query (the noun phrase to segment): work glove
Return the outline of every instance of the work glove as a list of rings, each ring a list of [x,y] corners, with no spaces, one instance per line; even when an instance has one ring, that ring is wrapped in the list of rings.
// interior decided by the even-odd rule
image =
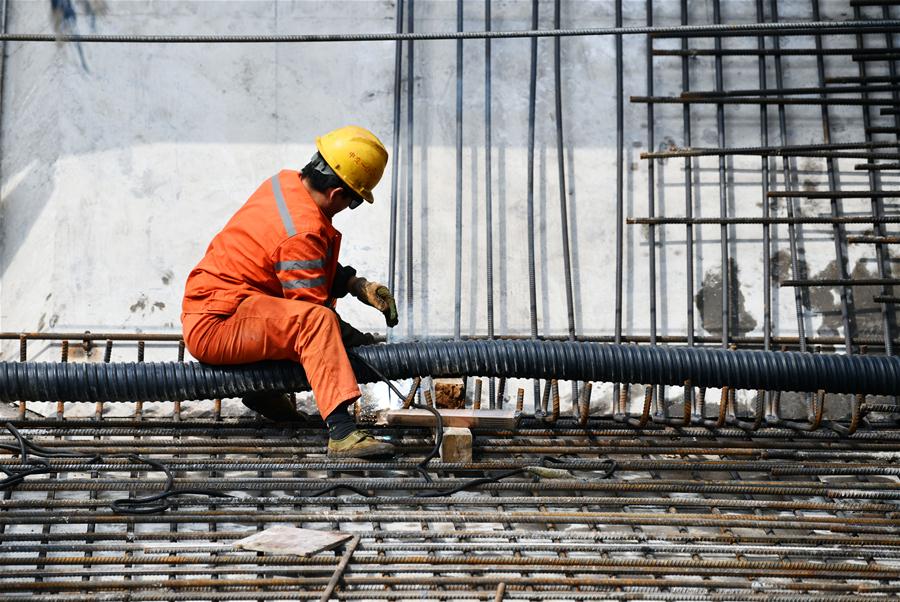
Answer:
[[[339,323],[342,341],[346,349],[364,345],[370,345],[375,343],[375,339],[374,335],[368,333],[364,333],[358,330],[350,324],[345,322],[338,316]]]
[[[384,314],[387,326],[392,328],[398,324],[398,314],[395,300],[391,292],[387,286],[376,282],[369,282],[365,278],[353,277],[348,283],[349,292],[361,301],[377,309]]]

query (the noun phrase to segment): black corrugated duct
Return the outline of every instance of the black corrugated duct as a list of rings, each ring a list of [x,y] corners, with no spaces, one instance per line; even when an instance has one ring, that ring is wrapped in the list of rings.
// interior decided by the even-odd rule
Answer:
[[[900,358],[883,356],[854,356],[792,352],[730,351],[718,349],[545,341],[493,341],[443,341],[364,346],[353,351],[391,380],[429,374],[436,377],[467,375],[678,385],[689,379],[694,386],[719,387],[725,385],[740,389],[876,394],[900,394]],[[22,363],[0,362],[0,401],[62,400],[77,401],[181,400],[208,399],[239,396],[252,391],[297,391],[309,388],[302,367],[288,362],[268,362],[239,366],[213,366],[196,363]],[[359,360],[352,360],[360,382],[373,382],[379,378]]]

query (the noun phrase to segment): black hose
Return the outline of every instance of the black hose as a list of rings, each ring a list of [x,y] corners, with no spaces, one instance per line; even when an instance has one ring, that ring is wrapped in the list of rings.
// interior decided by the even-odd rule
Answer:
[[[681,385],[688,380],[696,387],[731,387],[737,389],[894,395],[900,390],[900,358],[883,356],[854,356],[792,352],[738,351],[702,348],[624,345],[560,341],[449,341],[362,346],[353,351],[390,380],[422,375],[438,377],[466,375],[674,385]],[[34,401],[64,399],[71,401],[193,400],[243,396],[249,392],[305,390],[309,387],[301,366],[290,362],[268,362],[237,366],[213,366],[197,363],[25,363],[0,362],[0,401]],[[372,382],[382,379],[358,360],[351,360],[360,382]]]

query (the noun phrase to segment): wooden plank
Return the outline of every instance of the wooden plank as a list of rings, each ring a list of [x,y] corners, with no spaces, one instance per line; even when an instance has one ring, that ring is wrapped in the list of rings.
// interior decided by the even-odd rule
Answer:
[[[449,427],[443,429],[443,435],[440,452],[440,457],[443,462],[464,463],[472,463],[472,434],[470,430],[466,428],[454,427]]]
[[[439,409],[444,427],[481,428],[486,428],[502,430],[511,430],[515,428],[517,423],[514,409],[492,410],[452,409]],[[435,419],[432,413],[426,410],[414,409],[399,409],[379,412],[378,423],[384,425],[413,426],[434,426]]]
[[[464,408],[466,400],[464,379],[458,378],[435,378],[433,382],[435,394],[435,404],[437,408],[458,409]]]
[[[325,531],[284,526],[275,526],[235,542],[234,546],[240,549],[265,552],[276,554],[289,554],[301,556],[310,556],[319,552],[337,548],[352,538],[352,534],[330,531]]]

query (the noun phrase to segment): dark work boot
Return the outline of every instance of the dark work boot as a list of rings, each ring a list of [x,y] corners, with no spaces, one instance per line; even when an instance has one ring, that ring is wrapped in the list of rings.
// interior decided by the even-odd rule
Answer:
[[[298,411],[291,395],[271,392],[266,392],[262,393],[254,393],[248,394],[242,399],[242,403],[248,408],[268,419],[277,422],[290,422],[305,421],[306,417]]]
[[[395,452],[394,446],[389,443],[378,440],[366,431],[362,430],[355,430],[344,438],[336,440],[329,438],[327,450],[327,457],[333,459],[356,458],[386,457],[393,456]]]

